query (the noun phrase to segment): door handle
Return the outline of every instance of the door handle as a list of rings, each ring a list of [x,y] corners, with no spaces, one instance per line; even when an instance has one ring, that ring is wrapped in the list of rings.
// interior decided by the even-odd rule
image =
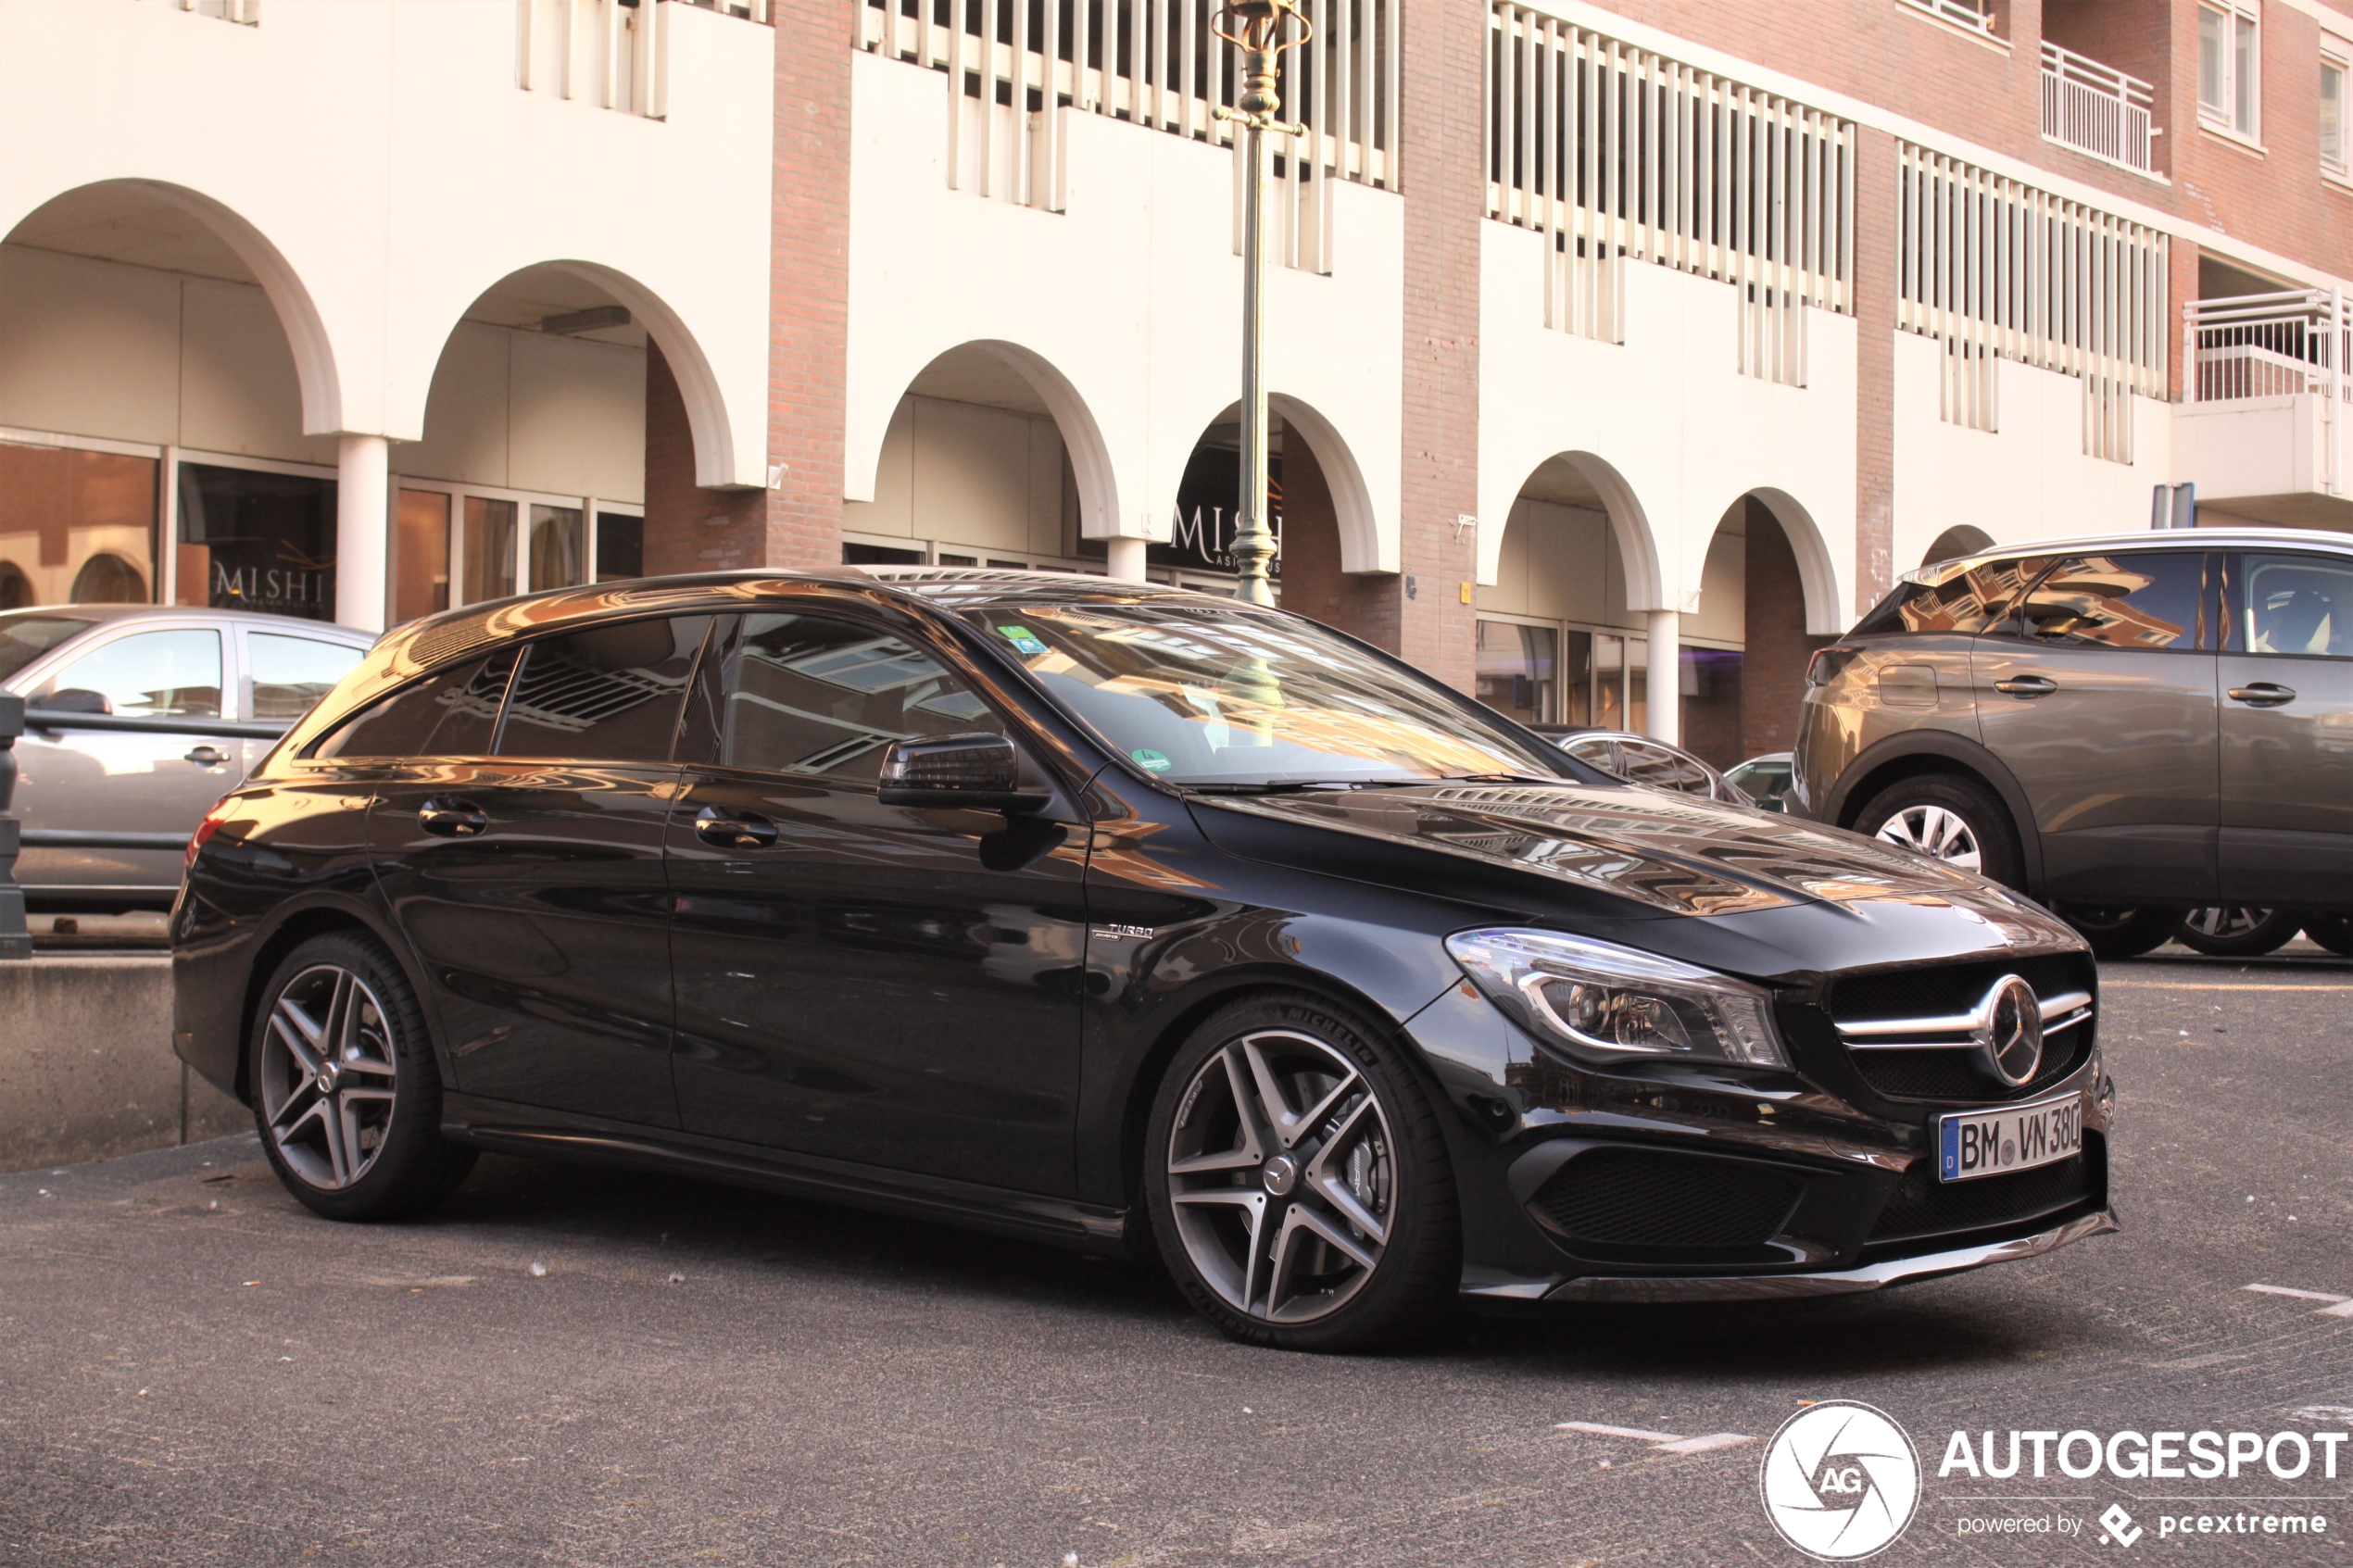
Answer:
[[[184,760],[201,766],[215,766],[226,763],[229,759],[225,753],[208,744],[199,744],[184,754]]]
[[[698,836],[714,847],[741,849],[771,846],[778,840],[778,830],[773,822],[756,813],[749,812],[727,814],[713,807],[705,807],[698,813],[694,825]]]
[[[444,837],[473,836],[486,831],[487,818],[478,808],[462,801],[442,802],[428,800],[422,805],[418,812],[419,826],[426,833]]]
[[[2058,689],[2057,684],[2049,678],[2038,675],[2026,675],[1997,680],[1993,683],[1994,689],[2008,695],[2031,698],[2051,694]]]
[[[2233,700],[2252,707],[2266,708],[2282,706],[2293,701],[2297,695],[2294,689],[2275,683],[2259,682],[2246,686],[2230,688],[2227,695]]]

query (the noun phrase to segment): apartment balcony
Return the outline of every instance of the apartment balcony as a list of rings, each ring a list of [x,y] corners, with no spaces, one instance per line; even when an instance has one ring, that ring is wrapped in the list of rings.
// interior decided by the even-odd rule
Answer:
[[[2347,375],[2348,351],[2353,351],[2353,308],[2343,295],[2315,290],[2193,301],[2183,307],[2184,399],[2175,417],[2174,477],[2196,483],[2199,503],[2253,521],[2353,529],[2353,487],[2347,481],[2346,425],[2353,417],[2353,378]]]
[[[2041,131],[2045,139],[2139,173],[2155,177],[2151,142],[2160,132],[2151,124],[2152,86],[2137,78],[2047,41],[2042,44]]]

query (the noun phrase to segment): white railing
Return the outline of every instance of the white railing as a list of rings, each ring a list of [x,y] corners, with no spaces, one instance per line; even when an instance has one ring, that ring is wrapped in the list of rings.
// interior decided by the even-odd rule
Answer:
[[[1993,429],[1992,358],[2005,358],[2079,376],[2085,385],[2084,449],[2088,455],[2132,462],[2133,394],[2163,397],[2167,384],[2167,239],[2161,232],[1906,143],[1899,143],[1899,327],[1937,339],[1947,347],[1944,417],[1953,422]]]
[[[247,26],[258,25],[261,0],[177,0],[180,9]]]
[[[1486,134],[1487,215],[1546,236],[1545,322],[1554,327],[1614,342],[1623,341],[1623,262],[1629,257],[1729,282],[1742,291],[1741,370],[1770,379],[1804,384],[1804,307],[1851,311],[1855,128],[1848,122],[1507,3],[1491,5]]]
[[[1904,4],[1957,26],[1991,35],[1993,21],[1990,7],[1975,0],[1899,0]]]
[[[2341,293],[2309,290],[2193,301],[2183,304],[2183,354],[2196,372],[2185,378],[2185,402],[2216,402],[2306,393],[2319,394],[2332,402],[2353,400],[2353,378],[2346,375],[2347,354],[2353,351],[2353,307]]]
[[[1215,0],[861,0],[857,44],[865,50],[947,73],[950,100],[948,176],[950,186],[1047,210],[1063,210],[1064,112],[1091,113],[1219,146],[1235,145],[1232,125],[1214,111],[1234,105],[1239,89],[1232,48],[1213,32]],[[1283,114],[1305,129],[1301,136],[1274,136],[1273,252],[1289,266],[1329,270],[1330,191],[1335,180],[1395,189],[1400,0],[1302,0],[1314,34],[1306,45],[1282,56]]]
[[[517,86],[651,119],[666,118],[669,13],[672,5],[686,5],[763,24],[768,21],[768,0],[517,0]],[[250,6],[258,0],[226,0]]]
[[[2153,170],[2151,108],[2154,90],[2145,82],[2046,41],[2043,45],[2041,82],[2041,132],[2045,138],[2139,172],[2149,173]]]

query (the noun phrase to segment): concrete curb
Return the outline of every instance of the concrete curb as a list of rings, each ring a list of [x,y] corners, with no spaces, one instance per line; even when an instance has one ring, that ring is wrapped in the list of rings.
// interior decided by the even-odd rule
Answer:
[[[0,963],[0,1171],[76,1162],[210,1138],[251,1128],[250,1112],[187,1070],[170,1050],[170,973],[169,954],[43,954],[26,961]]]

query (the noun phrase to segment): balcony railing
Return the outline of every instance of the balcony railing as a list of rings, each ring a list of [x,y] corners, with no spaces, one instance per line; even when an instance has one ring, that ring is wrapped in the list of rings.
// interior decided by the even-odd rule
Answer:
[[[2309,290],[2193,301],[2183,305],[2183,352],[2196,372],[2185,378],[2185,401],[2209,403],[2300,394],[2319,394],[2329,404],[2353,401],[2353,378],[2346,374],[2348,355],[2353,353],[2353,307],[2341,293]]]
[[[257,26],[259,20],[260,0],[177,0],[178,8],[246,26]]]
[[[2154,89],[2141,80],[2046,41],[2043,45],[2041,82],[2041,130],[2045,138],[2145,174],[2153,171],[2151,108]]]
[[[1957,27],[1991,35],[1993,19],[1984,0],[1902,0],[1903,3]]]
[[[517,0],[517,86],[658,120],[667,116],[669,12],[673,5],[685,5],[763,24],[769,20],[767,0]],[[259,0],[220,0],[251,9]]]

